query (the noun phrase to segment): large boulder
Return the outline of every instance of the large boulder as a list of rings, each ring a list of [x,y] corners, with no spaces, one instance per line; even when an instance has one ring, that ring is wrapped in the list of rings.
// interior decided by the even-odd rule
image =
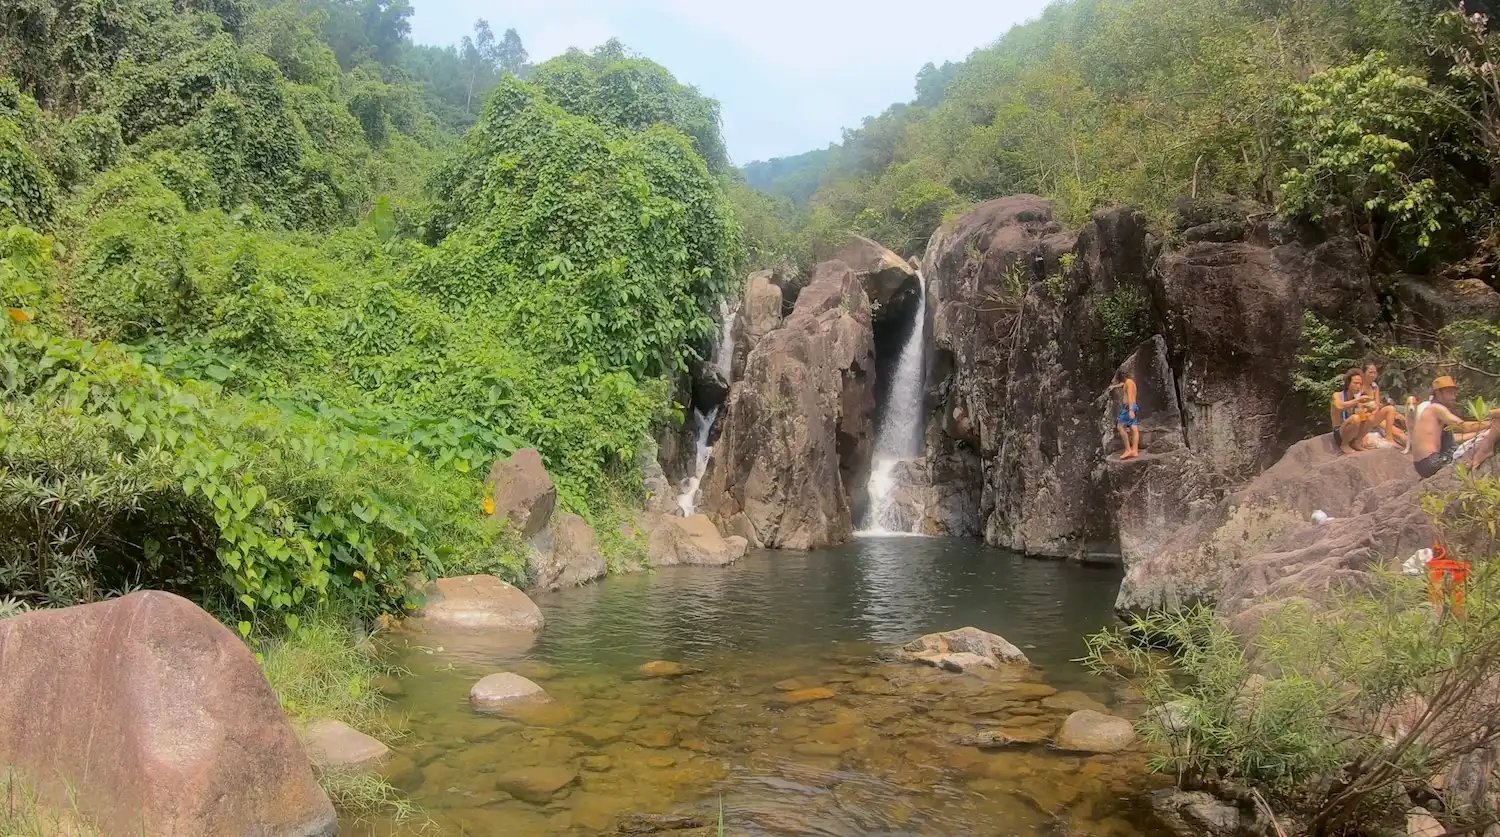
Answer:
[[[600,548],[595,530],[581,517],[569,512],[561,512],[554,515],[550,526],[530,541],[528,572],[531,590],[552,591],[581,585],[604,576],[607,570],[607,562]]]
[[[541,611],[523,591],[491,575],[472,575],[439,579],[429,583],[423,588],[424,604],[408,622],[412,628],[434,632],[473,632],[508,631],[533,633],[540,630],[544,621]]]
[[[1452,496],[1463,487],[1454,464],[1428,480],[1417,480],[1408,458],[1391,451],[1372,451],[1339,458],[1349,468],[1358,467],[1365,479],[1380,480],[1367,490],[1359,491],[1357,482],[1348,487],[1356,499],[1335,509],[1324,509],[1333,518],[1321,524],[1299,520],[1225,570],[1216,598],[1220,612],[1231,618],[1240,631],[1251,634],[1263,616],[1293,599],[1320,601],[1337,588],[1358,590],[1373,580],[1373,571],[1397,567],[1419,549],[1433,546],[1438,534],[1422,504],[1425,496]],[[1446,542],[1458,552],[1470,551],[1476,544],[1467,541],[1474,534],[1452,527],[1443,534]],[[1489,477],[1500,476],[1500,458],[1493,458],[1477,471]],[[1330,476],[1320,474],[1312,483],[1326,487],[1333,497]],[[1487,548],[1488,530],[1477,533]]]
[[[738,561],[747,551],[747,540],[738,536],[723,537],[710,519],[702,514],[684,518],[666,515],[651,516],[645,523],[647,539],[648,563],[653,567],[688,565],[695,566],[724,566]]]
[[[494,506],[492,516],[509,522],[522,538],[530,538],[547,528],[556,504],[557,490],[536,449],[526,448],[515,452],[510,458],[498,460],[493,464],[487,483],[492,493]]]
[[[781,326],[785,313],[784,309],[785,303],[782,286],[776,282],[774,273],[768,270],[754,272],[748,277],[740,309],[740,315],[736,318],[733,332],[734,354],[731,365],[731,375],[736,380],[741,380],[750,350],[768,334]]]
[[[871,306],[871,314],[873,322],[906,321],[915,308],[920,290],[920,283],[917,272],[905,259],[877,242],[857,235],[851,235],[845,245],[834,257],[854,270],[864,287]]]
[[[249,834],[307,837],[337,833],[335,810],[319,786],[305,752],[252,653],[234,634],[193,603],[166,592],[144,591],[103,603],[25,614],[0,623],[0,761],[38,789],[44,803],[71,808],[117,835],[236,837]]]
[[[1181,608],[1196,602],[1215,602],[1240,595],[1227,587],[1247,562],[1268,552],[1287,535],[1297,532],[1299,538],[1331,536],[1345,529],[1340,521],[1320,525],[1309,522],[1313,512],[1321,510],[1334,519],[1356,516],[1365,503],[1382,494],[1400,493],[1418,482],[1409,458],[1394,449],[1378,449],[1347,456],[1341,454],[1328,434],[1297,443],[1275,465],[1209,509],[1181,525],[1153,551],[1132,551],[1127,557],[1126,574],[1116,601],[1118,610],[1140,612],[1157,608]],[[1402,526],[1383,521],[1355,538],[1380,537],[1379,530],[1409,538],[1413,535]],[[1258,587],[1254,582],[1245,581],[1240,586]]]
[[[874,351],[868,300],[855,272],[839,261],[821,264],[783,325],[762,337],[749,354],[744,375],[734,388],[702,487],[702,509],[722,525],[742,514],[757,543],[768,547],[806,549],[838,544],[852,536],[855,511],[862,508],[874,437]]]

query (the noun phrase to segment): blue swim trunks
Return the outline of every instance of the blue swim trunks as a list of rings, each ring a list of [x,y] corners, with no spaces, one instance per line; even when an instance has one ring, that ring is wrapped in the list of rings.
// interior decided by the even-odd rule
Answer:
[[[1119,414],[1118,420],[1118,424],[1128,428],[1138,426],[1140,413],[1138,405],[1133,405],[1129,408],[1122,408]],[[1136,417],[1132,419],[1131,415],[1132,409],[1135,413]]]

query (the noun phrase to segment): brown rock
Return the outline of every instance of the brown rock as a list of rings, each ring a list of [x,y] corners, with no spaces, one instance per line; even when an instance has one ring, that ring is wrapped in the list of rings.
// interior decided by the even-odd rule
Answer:
[[[746,540],[738,536],[722,537],[712,521],[707,516],[699,514],[687,518],[665,515],[649,516],[646,525],[648,532],[648,562],[654,567],[686,565],[701,566],[724,566],[735,562],[742,558],[748,547]]]
[[[667,708],[674,713],[691,717],[705,717],[713,712],[713,704],[705,698],[685,695],[673,698],[667,703]]]
[[[378,767],[392,755],[390,749],[381,742],[339,721],[328,719],[317,719],[308,723],[300,732],[300,737],[313,764],[321,770],[333,772],[360,773],[372,770]]]
[[[570,728],[568,732],[583,743],[593,747],[601,747],[620,739],[624,734],[624,730],[618,727],[608,726],[597,726],[587,725]]]
[[[568,512],[561,512],[554,515],[550,526],[531,539],[528,566],[533,589],[547,591],[563,589],[587,583],[606,575],[607,564],[593,529],[581,516]]]
[[[0,762],[37,788],[42,802],[75,810],[92,821],[110,824],[112,833],[228,837],[247,834],[332,835],[338,830],[334,810],[316,781],[304,751],[251,651],[232,633],[191,602],[166,592],[144,591],[102,603],[24,614],[0,622]]]
[[[414,618],[406,623],[414,629],[430,631],[486,632],[497,631],[535,632],[540,630],[544,621],[540,609],[521,590],[493,576],[486,574],[439,579],[428,584],[424,590],[425,602]]]
[[[818,687],[797,690],[781,694],[778,699],[782,702],[789,704],[798,704],[829,699],[836,695],[835,691],[826,687]]]
[[[646,663],[637,668],[643,676],[658,678],[674,678],[692,674],[700,673],[701,669],[689,667],[677,662],[659,660]]]
[[[853,682],[853,689],[858,693],[868,695],[882,696],[896,694],[896,689],[889,681],[879,677],[865,677]]]
[[[539,453],[535,449],[527,448],[515,452],[510,458],[498,460],[493,465],[487,483],[492,493],[494,504],[493,518],[509,521],[522,538],[529,539],[544,530],[550,521],[556,504],[557,491],[552,479],[546,470]]]
[[[1047,730],[1034,726],[1023,726],[992,729],[987,729],[959,736],[954,742],[962,746],[975,747],[982,749],[999,749],[1014,746],[1035,744],[1045,740],[1047,736]]]
[[[578,780],[578,774],[566,768],[542,766],[515,769],[500,774],[496,781],[497,788],[521,800],[535,804],[542,804],[548,802],[561,791]]]
[[[915,308],[920,287],[917,271],[905,260],[879,243],[853,234],[835,257],[853,269],[860,279],[870,303],[873,322],[883,322],[909,319]]]
[[[868,300],[855,273],[840,261],[820,265],[784,325],[763,337],[748,356],[743,376],[730,398],[702,487],[703,508],[714,520],[727,522],[744,514],[759,543],[770,548],[809,549],[841,543],[853,535],[853,508],[862,507],[874,437],[874,347]]]
[[[1108,709],[1104,704],[1080,692],[1074,691],[1063,692],[1042,699],[1041,704],[1045,708],[1068,712],[1084,710],[1091,710],[1101,713],[1107,713]]]
[[[673,730],[663,727],[652,727],[637,731],[631,734],[631,740],[643,747],[654,749],[665,749],[673,746],[677,740],[677,735]]]
[[[473,686],[470,693],[470,701],[474,709],[484,712],[490,712],[513,708],[520,705],[546,703],[551,699],[540,686],[517,674],[507,672],[488,675]]]
[[[1134,730],[1129,720],[1090,710],[1082,710],[1073,713],[1067,718],[1056,736],[1056,744],[1059,749],[1070,751],[1100,753],[1114,753],[1128,748],[1135,740]]]

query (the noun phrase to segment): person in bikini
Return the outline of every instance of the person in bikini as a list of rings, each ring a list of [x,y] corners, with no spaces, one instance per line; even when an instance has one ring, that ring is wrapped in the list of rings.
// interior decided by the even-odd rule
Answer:
[[[1490,457],[1500,436],[1500,409],[1492,410],[1485,419],[1472,422],[1457,416],[1459,391],[1456,381],[1451,376],[1441,376],[1433,382],[1432,400],[1420,408],[1412,432],[1412,457],[1415,468],[1421,478],[1426,479],[1436,474],[1449,464],[1466,459],[1471,467],[1478,467]]]
[[[1139,408],[1137,402],[1137,386],[1133,378],[1121,371],[1116,374],[1114,382],[1109,388],[1109,392],[1121,390],[1121,407],[1117,420],[1117,429],[1125,447],[1119,459],[1129,460],[1140,456]]]
[[[1365,435],[1378,428],[1382,429],[1387,438],[1391,438],[1397,411],[1392,407],[1378,404],[1370,393],[1365,390],[1364,370],[1352,367],[1345,375],[1345,386],[1342,391],[1334,393],[1331,400],[1331,418],[1337,440],[1343,453],[1350,454],[1365,450]]]
[[[1371,396],[1369,404],[1377,408],[1385,406],[1378,381],[1380,369],[1374,360],[1366,362],[1362,370],[1363,392]],[[1399,447],[1408,447],[1408,438],[1402,423],[1404,419],[1400,411],[1396,411],[1388,426],[1379,428],[1387,440]],[[1394,405],[1388,405],[1394,411]]]

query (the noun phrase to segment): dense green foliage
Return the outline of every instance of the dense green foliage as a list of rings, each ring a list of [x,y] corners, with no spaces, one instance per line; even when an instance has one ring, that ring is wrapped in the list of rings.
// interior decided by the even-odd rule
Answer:
[[[668,394],[745,257],[727,197],[717,105],[615,43],[531,67],[513,31],[497,40],[485,22],[454,52],[410,44],[405,0],[326,0],[303,5],[193,4],[124,0],[91,17],[74,5],[37,0],[9,14],[0,47],[0,285],[0,591],[5,606],[72,604],[143,585],[186,591],[243,629],[297,627],[307,610],[330,598],[362,615],[409,605],[405,575],[489,571],[520,579],[522,546],[483,519],[481,478],[493,460],[527,444],[542,451],[567,506],[602,524],[640,493],[636,453],[655,421],[677,420]]]
[[[915,99],[868,120],[832,149],[746,167],[752,186],[799,200],[815,179],[819,185],[803,223],[859,231],[911,255],[920,251],[938,222],[974,202],[1015,193],[1038,193],[1058,200],[1065,218],[1077,224],[1103,203],[1130,202],[1163,221],[1179,198],[1232,196],[1261,202],[1289,216],[1318,222],[1349,214],[1378,252],[1413,261],[1462,250],[1489,231],[1498,136],[1493,38],[1487,26],[1463,18],[1442,0],[1355,0],[1338,4],[1305,0],[1076,0],[1058,3],[961,63],[923,67]]]

